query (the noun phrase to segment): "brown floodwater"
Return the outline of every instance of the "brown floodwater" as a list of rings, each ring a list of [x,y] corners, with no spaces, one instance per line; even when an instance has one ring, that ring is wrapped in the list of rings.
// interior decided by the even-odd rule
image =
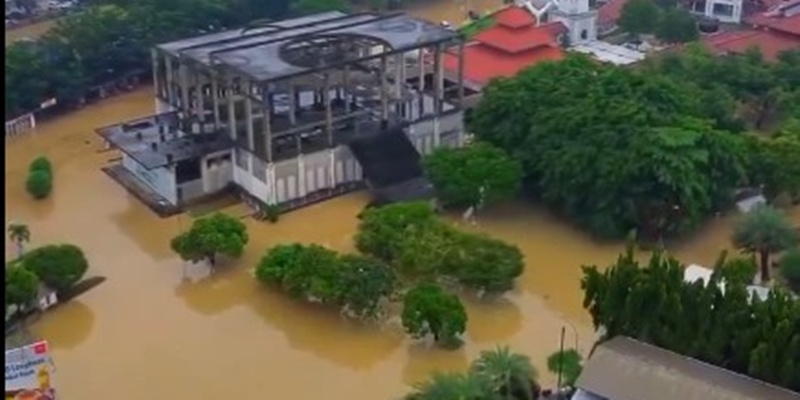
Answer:
[[[459,25],[467,20],[469,11],[473,11],[482,15],[488,12],[493,11],[503,6],[503,0],[415,0],[409,4],[406,10],[409,14],[435,22],[447,21],[454,25]]]
[[[58,19],[51,19],[5,31],[5,45],[7,46],[16,41],[27,38],[35,39],[43,35],[56,26]]]
[[[144,115],[152,111],[151,89],[144,88],[39,125],[36,131],[6,141],[6,220],[27,223],[32,231],[32,246],[66,241],[83,247],[91,263],[90,274],[108,277],[107,282],[45,315],[32,326],[34,334],[51,341],[58,370],[57,383],[65,399],[138,398],[183,398],[205,399],[273,397],[299,399],[333,398],[366,399],[392,398],[407,391],[406,385],[422,379],[435,369],[462,369],[481,351],[502,343],[530,356],[539,369],[545,384],[553,385],[553,377],[545,372],[545,358],[557,349],[561,327],[567,327],[566,343],[587,352],[594,338],[588,317],[581,307],[580,264],[608,265],[622,249],[621,244],[599,244],[535,207],[520,202],[504,205],[482,214],[476,229],[519,245],[528,264],[517,291],[491,304],[468,300],[469,325],[464,348],[451,352],[427,347],[405,338],[395,318],[378,328],[342,321],[336,312],[300,303],[259,285],[252,276],[252,269],[266,249],[277,243],[294,242],[320,243],[342,251],[351,251],[357,214],[368,201],[367,193],[355,193],[285,215],[276,225],[245,219],[252,239],[243,257],[210,278],[202,267],[185,265],[169,251],[168,240],[191,223],[189,214],[161,220],[99,170],[117,154],[102,151],[102,143],[92,130],[98,126]],[[709,265],[728,244],[732,218],[718,218],[673,251],[685,261]],[[53,197],[36,203],[24,193],[24,178],[28,162],[41,153],[51,158],[56,173]],[[225,207],[224,212],[244,217],[249,212],[242,204]],[[13,257],[14,247],[6,243],[6,258]],[[800,209],[795,209],[792,218],[800,224]],[[305,385],[303,375],[315,381]]]

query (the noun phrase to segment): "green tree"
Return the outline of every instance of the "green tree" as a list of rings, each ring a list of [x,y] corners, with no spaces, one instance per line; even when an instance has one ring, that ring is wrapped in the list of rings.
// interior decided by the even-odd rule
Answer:
[[[20,258],[24,255],[24,247],[25,243],[29,242],[31,236],[30,231],[27,225],[19,223],[10,223],[7,231],[10,239],[17,247],[17,257]]]
[[[638,36],[645,33],[651,33],[657,25],[659,18],[659,10],[657,5],[651,0],[631,0],[625,4],[621,12],[619,23],[620,28],[631,35]]]
[[[446,270],[447,274],[457,279],[459,283],[468,288],[491,294],[501,293],[513,289],[515,280],[521,275],[524,269],[524,262],[522,253],[517,247],[487,236],[478,234],[468,234],[460,233]]]
[[[493,400],[495,397],[491,391],[490,383],[483,376],[472,373],[443,372],[434,372],[428,381],[415,385],[415,391],[405,397],[406,400]]]
[[[39,170],[47,173],[51,175],[53,174],[52,164],[48,158],[41,155],[32,161],[29,167],[29,171],[31,172]]]
[[[231,257],[240,257],[249,239],[244,223],[237,218],[221,213],[216,213],[211,216],[195,220],[189,230],[173,238],[171,242],[171,248],[185,261],[197,262],[203,260],[208,261],[213,268],[216,264],[217,256],[221,254]]]
[[[394,203],[383,207],[367,209],[360,216],[359,227],[354,239],[358,250],[384,261],[392,261],[398,256],[402,242],[409,230],[419,229],[424,225],[437,222],[435,214],[430,204],[423,202]]]
[[[789,286],[800,295],[800,248],[792,248],[783,254],[779,262],[779,266],[782,277],[786,280]]]
[[[707,119],[696,95],[699,89],[657,75],[598,64],[583,56],[571,55],[561,62],[539,64],[518,74],[515,78],[495,81],[484,90],[483,100],[473,112],[470,129],[481,139],[505,150],[523,164],[528,189],[548,205],[601,237],[622,237],[635,228],[646,241],[684,232],[696,226],[709,214],[731,204],[734,189],[745,181],[745,150],[743,138],[716,129]]]
[[[461,233],[443,222],[437,221],[427,223],[423,225],[410,226],[403,231],[403,237],[399,239],[397,255],[394,260],[393,264],[408,277],[431,277],[452,272],[452,266],[455,258],[462,249],[462,238],[465,234]]]
[[[613,264],[602,272],[595,267],[584,267],[583,287],[585,296],[584,305],[592,316],[596,327],[606,328],[604,338],[625,335],[694,358],[794,390],[800,389],[800,376],[797,372],[800,358],[800,302],[776,287],[766,300],[751,299],[743,284],[735,281],[726,282],[724,294],[719,285],[720,274],[713,274],[711,284],[683,282],[683,264],[663,253],[654,253],[646,265],[640,265],[630,248]]]
[[[374,319],[380,316],[382,312],[382,303],[394,293],[398,282],[392,270],[380,261],[371,258],[355,255],[345,255],[340,257],[338,270],[339,278],[339,283],[342,289],[338,301],[345,313],[363,319]]]
[[[7,265],[5,270],[6,274],[6,310],[10,305],[23,306],[28,305],[37,298],[39,281],[36,275],[23,267],[17,266],[11,266]]]
[[[567,386],[574,386],[583,369],[582,364],[582,356],[574,349],[567,349],[562,352],[558,351],[550,355],[547,359],[548,370],[554,374],[561,374],[563,380],[563,384]]]
[[[758,255],[762,281],[766,282],[770,280],[770,255],[792,248],[798,242],[797,233],[783,213],[770,206],[761,206],[747,213],[738,221],[735,227],[732,240],[736,248],[748,254]]]
[[[538,397],[536,380],[537,373],[529,358],[525,355],[514,353],[507,347],[499,347],[490,351],[482,351],[480,355],[471,365],[471,370],[475,375],[485,377],[491,385],[493,392],[499,394],[502,399],[509,400],[533,400]]]
[[[655,33],[657,38],[666,43],[683,43],[697,40],[699,36],[697,22],[693,16],[686,10],[679,8],[669,8],[661,16],[656,27]]]
[[[338,255],[333,251],[318,245],[307,245],[293,244],[291,245],[279,245],[269,250],[258,266],[256,272],[258,278],[266,283],[276,283],[288,293],[296,297],[328,304],[335,303],[343,290],[338,280]]]
[[[743,286],[751,285],[758,271],[758,265],[753,257],[741,258],[727,259],[727,251],[723,251],[714,266],[714,274],[718,275],[719,280],[731,284]]]
[[[503,151],[489,144],[477,142],[465,148],[453,149],[443,147],[436,150],[424,159],[424,168],[427,176],[435,186],[439,198],[445,206],[465,207],[478,206],[495,202],[515,195],[519,189],[522,174],[522,170],[518,161],[511,158]]]
[[[22,261],[22,265],[36,275],[38,279],[61,295],[65,294],[77,284],[83,277],[88,269],[88,262],[83,252],[79,247],[69,244],[43,246],[35,249],[26,254]]]
[[[33,170],[28,175],[26,182],[26,189],[33,198],[37,200],[41,200],[48,197],[52,190],[52,175],[44,170]]]
[[[448,345],[453,345],[457,343],[460,335],[464,333],[466,329],[467,316],[464,306],[456,295],[446,293],[438,285],[431,283],[421,283],[408,291],[404,296],[403,309],[401,317],[403,326],[407,333],[416,338],[421,338],[431,334],[437,343]]]

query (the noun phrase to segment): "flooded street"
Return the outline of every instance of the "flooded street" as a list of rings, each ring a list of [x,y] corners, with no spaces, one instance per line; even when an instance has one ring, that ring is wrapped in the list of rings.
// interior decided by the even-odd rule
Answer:
[[[423,18],[435,22],[447,21],[455,26],[457,26],[468,19],[468,12],[473,11],[482,15],[495,10],[503,6],[503,0],[417,0],[409,5],[406,10],[410,14],[416,17]]]

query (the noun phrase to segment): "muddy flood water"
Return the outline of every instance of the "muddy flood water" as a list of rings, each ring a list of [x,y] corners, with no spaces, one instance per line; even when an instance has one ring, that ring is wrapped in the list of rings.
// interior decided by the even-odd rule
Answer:
[[[57,368],[56,383],[64,399],[255,399],[260,398],[306,400],[327,398],[365,400],[397,398],[408,391],[407,385],[425,378],[432,370],[463,369],[481,351],[502,343],[533,358],[545,386],[553,386],[554,378],[546,372],[545,357],[557,350],[561,328],[567,327],[566,343],[587,353],[595,337],[588,316],[581,308],[580,265],[590,263],[606,266],[623,250],[622,244],[598,244],[533,206],[521,202],[500,206],[482,215],[477,229],[520,246],[528,264],[516,290],[501,301],[488,304],[467,299],[469,323],[465,346],[456,352],[424,347],[405,337],[396,318],[379,327],[348,323],[332,312],[297,302],[261,286],[252,276],[253,267],[269,246],[289,242],[320,243],[341,251],[352,251],[351,239],[357,224],[356,215],[370,199],[366,193],[355,193],[286,215],[273,225],[245,218],[251,240],[243,257],[209,278],[200,266],[183,269],[183,263],[169,250],[169,240],[192,223],[189,214],[161,220],[99,169],[119,155],[106,151],[94,131],[96,127],[153,113],[152,88],[143,88],[39,125],[36,131],[6,141],[6,222],[17,221],[30,225],[33,246],[67,241],[84,248],[91,265],[88,275],[106,276],[107,282],[41,317],[31,328],[33,335],[51,341]],[[715,220],[673,251],[685,261],[709,265],[729,243],[732,216]],[[53,196],[42,202],[33,202],[23,190],[28,163],[40,154],[53,160],[55,175]],[[499,1],[474,1],[461,3],[429,2],[424,15],[427,19],[457,21],[463,17],[462,5],[479,11],[499,6]],[[242,204],[224,207],[224,212],[243,217],[249,212]],[[14,247],[6,243],[6,259],[14,255]],[[792,218],[800,224],[800,209],[795,209]],[[411,10],[419,16],[425,10]]]

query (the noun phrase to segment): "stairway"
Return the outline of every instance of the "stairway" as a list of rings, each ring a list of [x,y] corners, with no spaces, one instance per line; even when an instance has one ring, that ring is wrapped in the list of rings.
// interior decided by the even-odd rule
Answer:
[[[379,204],[427,199],[433,197],[433,187],[424,177],[420,161],[421,157],[415,148],[401,128],[394,128],[381,131],[372,135],[358,137],[348,144],[350,149],[361,166],[368,185]]]

